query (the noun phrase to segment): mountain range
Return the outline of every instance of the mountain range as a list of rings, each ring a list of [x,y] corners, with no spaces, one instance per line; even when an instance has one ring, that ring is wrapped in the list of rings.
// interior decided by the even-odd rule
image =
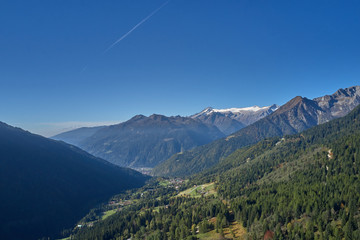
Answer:
[[[161,175],[178,176],[195,173],[212,166],[237,149],[247,145],[255,143],[267,137],[280,136],[297,133],[314,126],[345,115],[360,103],[360,86],[356,86],[344,89],[340,89],[333,94],[311,99],[298,96],[280,107],[275,104],[265,107],[230,108],[224,109],[207,108],[200,112],[187,117],[169,117],[155,114],[149,117],[138,115],[127,121],[116,125],[93,128],[83,128],[63,133],[53,137],[53,139],[61,140],[75,145],[96,156],[121,166],[137,168],[146,167],[156,167],[152,174]]]
[[[118,167],[104,160],[95,157],[74,146],[61,142],[45,138],[8,125],[0,121],[0,187],[1,191],[0,198],[0,239],[38,239],[42,237],[57,237],[62,230],[71,227],[92,208],[114,195],[128,189],[142,186],[148,178],[134,170]]]
[[[218,109],[208,108],[189,117],[153,115],[149,116],[137,115],[128,121],[116,125],[93,128],[83,128],[58,135],[58,139],[66,140],[80,146],[89,152],[104,157],[107,161],[89,154],[79,148],[60,141],[45,138],[0,122],[0,191],[0,239],[37,239],[43,237],[58,237],[61,230],[70,228],[94,206],[125,190],[142,186],[148,178],[136,171],[114,165],[110,161],[118,165],[135,167],[154,166],[153,174],[163,176],[192,176],[189,184],[211,182],[217,185],[216,190],[222,199],[231,199],[231,205],[220,207],[224,212],[229,206],[235,208],[225,215],[241,222],[256,239],[263,239],[264,226],[279,236],[288,236],[298,234],[298,238],[303,238],[304,231],[292,229],[294,221],[312,221],[317,231],[306,223],[306,229],[311,233],[331,235],[350,239],[360,235],[359,229],[356,234],[351,231],[359,228],[354,223],[360,215],[354,204],[359,202],[359,196],[355,196],[357,192],[359,142],[360,86],[340,89],[333,94],[311,99],[298,96],[281,106]],[[160,197],[152,200],[151,204],[138,205],[141,212],[145,206],[155,206],[178,200],[164,199]],[[312,195],[312,191],[320,194],[322,200],[331,199],[324,206]],[[231,123],[243,128],[227,136],[224,132],[231,131]],[[290,207],[285,212],[278,208],[268,209],[271,204],[277,207],[279,203],[285,208]],[[147,194],[152,194],[158,183],[152,182],[153,186],[147,188]],[[147,218],[158,211],[146,211]],[[165,207],[158,212],[174,211]],[[288,181],[296,191],[288,190]],[[204,202],[187,206],[202,206]],[[159,226],[153,222],[151,230]],[[171,189],[161,189],[164,194]],[[303,205],[298,200],[301,193]],[[141,193],[133,195],[141,199]],[[282,200],[269,200],[278,198],[281,194]],[[218,199],[216,205],[224,203]],[[284,204],[284,199],[292,204]],[[213,217],[210,211],[204,211]],[[338,226],[342,224],[341,233]],[[190,217],[189,221],[197,220]]]
[[[218,109],[208,108],[201,112],[188,117],[167,117],[162,115],[154,114],[148,117],[142,115],[138,115],[125,122],[115,125],[90,128],[80,128],[51,137],[56,140],[60,140],[79,147],[96,156],[102,158],[120,166],[136,168],[147,167],[153,167],[166,160],[174,154],[188,150],[206,144],[223,137],[259,119],[272,113],[277,108],[276,104],[271,106],[262,108],[258,107],[223,109]]]
[[[177,187],[170,185],[175,179],[160,178],[152,184],[133,194],[133,196],[145,194],[151,188],[151,193],[133,203],[131,208],[122,209],[118,214],[112,216],[90,228],[85,228],[73,233],[72,239],[111,239],[120,238],[127,239],[133,236],[137,239],[304,239],[360,239],[360,213],[359,209],[360,191],[360,106],[358,106],[345,116],[321,124],[296,134],[265,139],[255,144],[238,149],[216,165],[203,172],[193,175],[184,182],[179,191]],[[295,106],[309,107],[307,100],[298,105],[302,98],[296,98],[291,103]],[[295,121],[288,124],[293,127],[300,123]],[[301,127],[308,125],[303,123]]]
[[[138,115],[123,123],[102,128],[90,136],[84,139],[76,145],[96,156],[100,157],[120,166],[135,167],[152,167],[165,160],[175,153],[185,151],[197,146],[206,144],[225,135],[215,127],[210,125],[205,124],[195,119],[177,116],[175,117],[169,117],[154,114],[148,117],[142,115]],[[64,140],[60,135],[53,138]],[[64,133],[63,136],[69,133]]]
[[[344,89],[340,89],[333,94],[317,98],[312,100],[298,96],[294,98],[279,108],[273,113],[246,127],[226,137],[198,147],[191,150],[176,154],[156,167],[153,171],[154,175],[175,176],[181,176],[190,175],[204,170],[216,164],[236,150],[242,147],[256,143],[266,138],[287,135],[301,132],[316,125],[329,121],[338,117],[344,116],[357,106],[360,102],[360,86],[355,86]]]

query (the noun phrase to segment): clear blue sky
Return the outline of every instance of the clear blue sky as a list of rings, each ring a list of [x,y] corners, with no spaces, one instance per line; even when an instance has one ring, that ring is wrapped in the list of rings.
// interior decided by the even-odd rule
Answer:
[[[101,1],[51,0],[2,0],[0,4],[0,95],[1,121],[24,128],[31,131],[49,135],[46,125],[88,124],[126,120],[137,114],[191,115],[209,106],[219,108],[259,105],[282,104],[298,95],[310,98],[332,93],[339,89],[360,84],[360,1],[348,1],[236,0],[172,0],[106,52],[111,45],[163,4],[164,0],[115,0]]]

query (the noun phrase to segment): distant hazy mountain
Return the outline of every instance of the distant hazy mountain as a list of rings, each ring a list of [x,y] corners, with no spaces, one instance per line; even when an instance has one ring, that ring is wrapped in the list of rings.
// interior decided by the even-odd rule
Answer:
[[[224,134],[214,126],[205,124],[198,120],[186,117],[168,117],[154,114],[149,117],[138,115],[123,123],[115,125],[104,127],[78,143],[76,145],[96,156],[100,157],[120,166],[139,167],[155,167],[158,163],[167,159],[172,155],[176,153],[191,149],[197,146],[206,144],[218,138],[224,137]],[[61,136],[68,136],[66,132],[65,134],[56,136],[53,138],[66,141],[67,139]]]
[[[269,115],[277,109],[278,109],[278,105],[274,104],[266,107],[260,107],[256,106],[244,108],[215,109],[210,107],[203,110],[202,112],[192,115],[191,118],[197,119],[205,123],[209,124],[214,125],[220,129],[225,135],[231,134]]]
[[[61,133],[50,138],[57,140],[60,140],[73,145],[77,146],[85,139],[92,136],[94,133],[101,129],[105,127],[106,126],[100,126],[96,127],[84,127]]]
[[[142,186],[147,178],[138,172],[113,165],[101,159],[95,157],[73,146],[33,134],[0,122],[0,187],[1,191],[0,198],[0,239],[37,239],[43,237],[56,237],[64,229],[73,227],[75,223],[97,204],[106,200],[111,196],[127,189]]]
[[[138,115],[126,122],[112,126],[108,126],[85,128],[81,128],[56,135],[51,139],[60,140],[75,145],[99,157],[121,166],[140,167],[154,167],[159,163],[167,159],[174,154],[205,144],[230,134],[274,112],[279,107],[276,105],[265,107],[257,107],[221,109],[208,108],[201,112],[188,117],[168,117],[155,114],[149,117]]]
[[[311,127],[328,121],[338,117],[344,116],[357,106],[360,102],[360,87],[357,86],[345,89],[341,89],[332,95],[329,95],[311,100],[306,98],[296,97],[278,109],[272,114],[250,125],[227,137],[179,154],[174,155],[169,159],[158,166],[154,170],[154,174],[160,175],[179,176],[192,174],[201,171],[214,165],[236,150],[247,145],[253,144],[265,138],[297,133]]]

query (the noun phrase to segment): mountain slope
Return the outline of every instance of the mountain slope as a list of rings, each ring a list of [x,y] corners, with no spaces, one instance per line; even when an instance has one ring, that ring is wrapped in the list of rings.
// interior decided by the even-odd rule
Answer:
[[[151,195],[142,198],[130,208],[125,209],[90,228],[84,228],[72,235],[73,239],[87,239],[122,238],[127,239],[133,236],[139,239],[164,239],[168,236],[172,239],[194,239],[198,238],[223,239],[360,239],[360,180],[360,106],[346,116],[312,128],[301,133],[281,138],[274,138],[263,140],[254,145],[239,149],[215,167],[194,176],[181,187],[180,194],[175,186],[164,184],[167,180],[163,179],[145,187],[139,194],[151,189]]]
[[[123,123],[102,128],[91,136],[82,141],[78,146],[96,156],[100,157],[120,166],[139,167],[152,167],[165,160],[176,153],[188,150],[194,147],[208,143],[225,135],[215,127],[205,124],[197,120],[180,116],[172,117],[168,117],[154,114],[149,117],[139,115]]]
[[[213,178],[221,174],[224,176],[233,176],[235,175],[229,172],[239,172],[240,169],[245,169],[252,168],[256,165],[261,164],[263,168],[267,165],[266,161],[272,166],[266,169],[267,173],[271,172],[282,171],[279,169],[274,169],[271,167],[282,163],[280,162],[272,162],[274,158],[280,161],[291,161],[300,157],[298,153],[305,154],[308,150],[305,151],[305,145],[311,150],[310,155],[316,154],[318,151],[311,151],[316,148],[324,148],[324,146],[334,145],[334,143],[340,139],[358,135],[360,134],[360,122],[358,121],[360,118],[360,106],[357,106],[354,110],[344,117],[330,121],[330,122],[313,127],[304,131],[300,134],[290,135],[282,138],[278,137],[270,138],[249,146],[238,149],[231,154],[218,164],[210,168],[203,172],[196,175],[196,178],[204,178],[204,176]],[[258,176],[254,176],[254,179],[258,179]],[[329,152],[330,151],[326,150],[328,156]],[[251,175],[250,172],[246,175]]]
[[[99,130],[105,127],[106,126],[99,126],[97,127],[84,127],[76,129],[62,133],[56,135],[52,137],[51,138],[55,140],[60,140],[70,144],[73,145],[77,146],[83,141],[87,138],[91,137],[94,134]]]
[[[210,107],[203,110],[202,112],[192,115],[191,118],[197,119],[205,123],[209,124],[214,125],[220,129],[225,135],[231,134],[255,122],[264,117],[268,116],[278,108],[276,104],[270,106],[261,108],[257,106],[245,108],[216,109]]]
[[[137,172],[112,165],[101,159],[96,158],[77,148],[67,144],[39,136],[5,124],[0,122],[0,187],[1,191],[0,198],[0,239],[36,239],[46,236],[57,237],[61,230],[71,227],[91,208],[115,194],[127,189],[142,186],[147,178]]]
[[[255,239],[264,239],[263,233],[269,230],[275,233],[276,239],[282,238],[287,239],[317,239],[332,239],[332,237],[339,239],[359,239],[360,235],[359,189],[360,185],[358,180],[360,176],[359,160],[360,146],[360,105],[349,114],[344,117],[312,128],[301,133],[283,138],[264,140],[253,146],[237,150],[217,166],[197,176],[198,180],[207,181],[218,180],[218,193],[225,199],[231,199],[231,205],[236,220],[240,222],[249,229],[249,237]]]
[[[360,103],[360,87],[357,86],[346,89],[342,89],[330,96],[326,96],[312,100],[298,96],[294,98],[270,115],[252,124],[225,138],[217,140],[208,144],[183,153],[174,155],[169,159],[158,166],[154,169],[153,173],[157,175],[174,176],[182,176],[196,173],[215,165],[237,149],[249,145],[253,144],[266,138],[287,135],[297,133],[316,125],[347,114],[351,110]]]

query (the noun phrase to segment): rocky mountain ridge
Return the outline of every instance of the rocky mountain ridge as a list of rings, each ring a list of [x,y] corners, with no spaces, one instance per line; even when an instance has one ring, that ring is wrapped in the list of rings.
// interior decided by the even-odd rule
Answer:
[[[225,138],[220,139],[203,146],[198,147],[190,151],[175,155],[155,168],[153,173],[158,175],[175,176],[179,176],[190,175],[201,171],[215,165],[234,151],[245,146],[256,143],[266,138],[293,134],[301,132],[309,128],[342,116],[344,116],[360,104],[360,86],[355,86],[344,89],[340,89],[333,94],[313,99],[313,100],[298,96],[294,98],[282,106],[273,113],[246,127]]]

